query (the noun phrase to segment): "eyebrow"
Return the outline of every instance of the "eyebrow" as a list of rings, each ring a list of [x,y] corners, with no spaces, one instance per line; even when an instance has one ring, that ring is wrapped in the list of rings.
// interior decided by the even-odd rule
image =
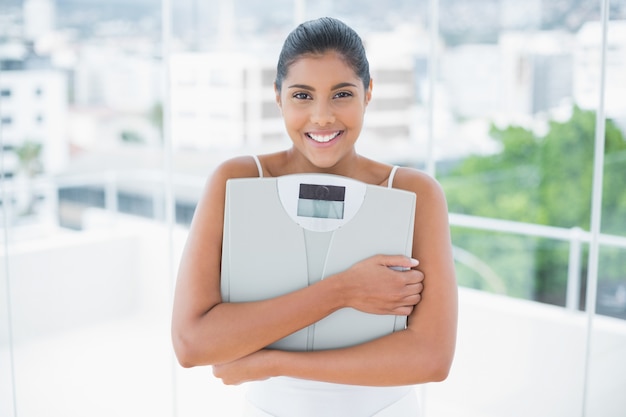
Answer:
[[[344,82],[337,84],[332,87],[331,90],[334,90],[347,87],[357,87],[357,85],[352,83],[347,82]],[[290,88],[294,88],[303,89],[311,91],[315,91],[314,87],[303,84],[294,84],[287,87]]]

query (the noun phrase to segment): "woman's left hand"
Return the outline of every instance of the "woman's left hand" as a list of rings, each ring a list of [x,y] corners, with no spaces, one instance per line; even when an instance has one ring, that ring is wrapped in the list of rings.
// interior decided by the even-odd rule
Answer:
[[[269,369],[271,362],[270,357],[274,351],[264,349],[234,361],[227,363],[213,365],[213,375],[222,380],[225,385],[238,385],[246,382],[264,380],[270,378]]]

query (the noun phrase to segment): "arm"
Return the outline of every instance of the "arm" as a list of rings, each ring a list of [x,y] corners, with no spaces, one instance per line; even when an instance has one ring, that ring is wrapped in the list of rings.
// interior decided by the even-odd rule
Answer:
[[[412,170],[402,170],[396,178],[396,186],[416,192],[417,201],[413,250],[413,257],[420,260],[420,268],[425,276],[422,299],[409,316],[407,329],[358,346],[342,349],[313,352],[288,352],[263,350],[235,362],[214,367],[214,374],[228,383],[237,383],[279,375],[331,382],[364,385],[401,385],[440,381],[447,377],[454,355],[457,320],[457,290],[447,216],[447,207],[443,193],[438,184],[429,177]]]
[[[276,341],[319,320],[340,308],[351,306],[380,314],[409,314],[419,299],[421,274],[416,271],[405,273],[390,270],[386,265],[412,266],[406,257],[375,257],[357,265],[349,270],[308,287],[273,299],[243,303],[222,303],[220,291],[220,271],[225,189],[226,179],[237,177],[251,177],[256,175],[256,167],[248,157],[230,161],[219,167],[209,181],[196,210],[180,265],[175,292],[172,322],[172,337],[175,352],[180,363],[186,367],[231,362],[255,352]],[[363,270],[367,270],[372,282],[369,289],[355,283],[362,280]],[[383,279],[376,279],[376,274],[383,275]],[[362,303],[363,298],[368,299],[368,303]]]

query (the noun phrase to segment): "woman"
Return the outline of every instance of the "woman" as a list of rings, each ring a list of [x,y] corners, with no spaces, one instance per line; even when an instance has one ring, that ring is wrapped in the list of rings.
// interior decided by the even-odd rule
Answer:
[[[411,385],[443,380],[447,377],[454,356],[457,316],[457,296],[445,197],[437,181],[415,169],[394,167],[361,156],[354,150],[372,92],[369,66],[361,40],[353,30],[337,19],[323,18],[301,24],[287,37],[279,58],[275,88],[276,97],[292,146],[281,152],[253,157],[239,157],[222,163],[212,175],[197,208],[179,269],[172,322],[173,345],[180,364],[185,367],[212,365],[214,374],[228,384],[250,382],[247,415],[252,416],[419,416],[416,395]],[[369,184],[394,187],[415,193],[417,198],[412,258],[400,255],[376,255],[303,289],[268,300],[242,303],[222,303],[220,292],[220,270],[226,182],[229,178],[252,177],[275,177],[296,173],[321,173],[341,175]],[[367,313],[408,316],[407,328],[353,347],[313,352],[292,352],[264,349],[268,345],[345,307],[350,307]],[[405,267],[403,271],[393,270],[390,266]]]

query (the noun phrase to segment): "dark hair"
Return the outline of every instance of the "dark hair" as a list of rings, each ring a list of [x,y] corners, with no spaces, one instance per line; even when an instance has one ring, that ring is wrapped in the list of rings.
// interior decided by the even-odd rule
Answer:
[[[319,55],[331,51],[339,52],[363,82],[365,89],[369,87],[370,79],[369,64],[361,38],[354,30],[341,21],[330,17],[324,17],[302,23],[287,36],[280,54],[277,66],[276,86],[280,92],[283,80],[286,76],[290,65],[304,55]]]

